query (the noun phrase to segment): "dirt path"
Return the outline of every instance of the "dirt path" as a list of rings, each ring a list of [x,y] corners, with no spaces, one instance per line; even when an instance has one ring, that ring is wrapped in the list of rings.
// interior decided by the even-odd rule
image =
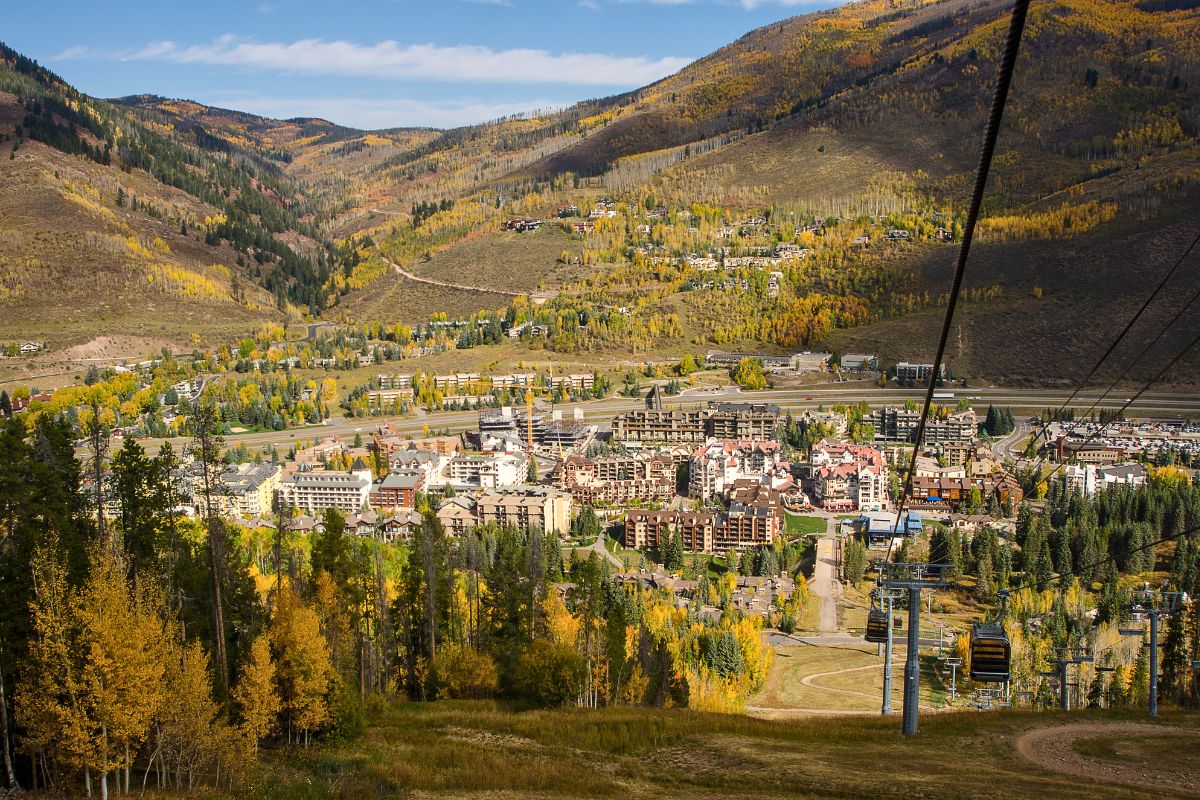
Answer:
[[[1034,729],[1023,734],[1016,741],[1016,749],[1027,760],[1047,770],[1088,780],[1116,783],[1143,788],[1154,787],[1184,796],[1200,797],[1200,776],[1190,771],[1176,769],[1168,763],[1145,761],[1134,764],[1123,764],[1085,756],[1075,751],[1073,746],[1076,740],[1108,736],[1133,737],[1152,735],[1200,738],[1200,731],[1146,723],[1079,723]]]
[[[838,631],[837,613],[837,601],[842,595],[843,588],[837,578],[837,566],[835,529],[836,519],[831,517],[827,522],[827,530],[825,536],[818,540],[811,588],[811,592],[820,599],[818,630],[823,633],[830,633]]]
[[[394,262],[381,255],[384,261],[393,268],[396,273],[411,281],[457,290],[496,294],[517,298],[520,293],[494,288],[485,288],[455,283],[419,276],[407,271]]]
[[[878,694],[821,685],[813,682],[817,679],[854,672],[883,669],[881,664],[869,664],[863,666],[853,667],[807,675],[801,679],[801,684],[817,690],[853,696],[863,697],[873,700],[879,700]],[[893,657],[893,664],[903,664],[903,658]]]

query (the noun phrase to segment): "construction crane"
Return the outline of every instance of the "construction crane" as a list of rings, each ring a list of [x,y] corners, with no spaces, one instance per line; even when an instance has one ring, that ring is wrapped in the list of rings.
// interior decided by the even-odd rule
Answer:
[[[533,412],[533,393],[532,389],[527,389],[525,396],[526,411],[527,445],[530,458],[534,458],[533,426],[532,422]]]

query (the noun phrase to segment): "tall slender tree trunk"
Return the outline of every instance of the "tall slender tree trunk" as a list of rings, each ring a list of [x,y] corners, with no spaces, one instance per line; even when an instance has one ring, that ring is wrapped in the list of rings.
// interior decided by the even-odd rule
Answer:
[[[224,528],[214,506],[214,499],[220,480],[219,475],[214,474],[223,442],[221,437],[212,432],[216,422],[214,407],[209,405],[198,407],[193,415],[192,454],[200,463],[205,506],[204,511],[209,543],[209,557],[212,576],[212,605],[214,628],[214,658],[218,680],[223,695],[227,695],[229,690],[229,666],[226,648],[226,628],[223,615],[222,578],[224,558]]]
[[[3,758],[7,785],[12,789],[16,790],[20,789],[15,773],[11,747],[11,739],[6,690],[3,670],[0,666],[0,747],[3,751]]]
[[[92,453],[92,463],[94,486],[94,496],[96,507],[98,540],[105,546],[109,545],[106,520],[104,510],[103,483],[103,475],[104,457],[107,446],[107,437],[103,426],[100,421],[100,409],[97,403],[93,402],[91,406],[93,417],[89,432],[89,436]]]
[[[221,577],[223,562],[223,542],[219,541],[223,536],[223,526],[219,520],[210,519],[209,530],[209,545],[210,565],[212,576],[212,596],[214,627],[214,657],[216,662],[218,679],[223,693],[227,694],[229,689],[228,657],[226,651],[226,631],[223,614],[222,582]]]

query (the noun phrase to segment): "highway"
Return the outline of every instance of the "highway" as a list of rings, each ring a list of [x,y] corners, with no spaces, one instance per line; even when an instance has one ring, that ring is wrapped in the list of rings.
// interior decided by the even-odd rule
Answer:
[[[737,402],[766,402],[796,411],[837,404],[865,402],[873,406],[902,404],[908,398],[922,401],[924,389],[861,387],[852,388],[814,388],[777,389],[749,392],[734,386],[687,389],[677,396],[664,398],[665,407],[697,407],[712,401]],[[399,417],[333,418],[321,425],[278,431],[231,434],[225,438],[229,447],[244,444],[254,449],[274,445],[285,449],[299,440],[334,436],[349,440],[360,431],[366,439],[376,426],[386,421],[402,434],[422,435],[426,425],[432,431],[448,430],[454,432],[475,428],[478,411],[419,412]],[[968,399],[981,416],[989,404],[1004,406],[1028,415],[1066,402],[1071,393],[1064,389],[955,388],[953,398],[940,401],[946,404]],[[1190,393],[1148,392],[1131,405],[1129,415],[1159,417],[1200,416],[1200,395]],[[644,406],[643,399],[615,396],[599,400],[555,405],[566,417],[579,407],[588,422],[604,427],[615,414]],[[1029,425],[1018,418],[1018,430],[993,446],[998,455],[1005,456],[1028,435]],[[1097,392],[1088,392],[1076,397],[1071,406],[1084,411],[1098,398]],[[1126,400],[1124,395],[1105,399],[1097,408],[1119,409]],[[143,440],[143,446],[157,450],[162,440]],[[185,439],[169,439],[176,447]]]

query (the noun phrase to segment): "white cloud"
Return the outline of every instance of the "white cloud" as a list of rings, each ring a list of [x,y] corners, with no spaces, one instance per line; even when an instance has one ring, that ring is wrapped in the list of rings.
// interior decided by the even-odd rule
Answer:
[[[305,39],[289,43],[249,41],[228,34],[204,45],[182,45],[169,41],[153,42],[138,50],[121,53],[109,53],[73,47],[58,55],[58,59],[102,58],[243,67],[289,73],[460,82],[498,82],[502,83],[641,86],[680,70],[693,59],[681,57],[620,56],[598,53],[556,53],[534,49],[494,50],[484,46],[419,44],[402,45],[390,40],[373,44]]]
[[[563,101],[541,100],[518,102],[488,102],[469,98],[443,101],[426,101],[406,99],[379,100],[368,98],[325,97],[303,98],[274,97],[230,94],[207,98],[202,102],[277,119],[300,117],[320,117],[342,125],[370,130],[399,127],[425,127],[448,128],[484,122],[515,114],[525,113],[535,109],[548,110],[562,108],[569,104]]]
[[[841,5],[849,0],[615,0],[622,4],[646,4],[664,6],[688,6],[702,4],[728,6],[739,6],[744,9],[749,10],[770,6],[777,6],[787,8],[799,8],[814,10],[831,8]]]

